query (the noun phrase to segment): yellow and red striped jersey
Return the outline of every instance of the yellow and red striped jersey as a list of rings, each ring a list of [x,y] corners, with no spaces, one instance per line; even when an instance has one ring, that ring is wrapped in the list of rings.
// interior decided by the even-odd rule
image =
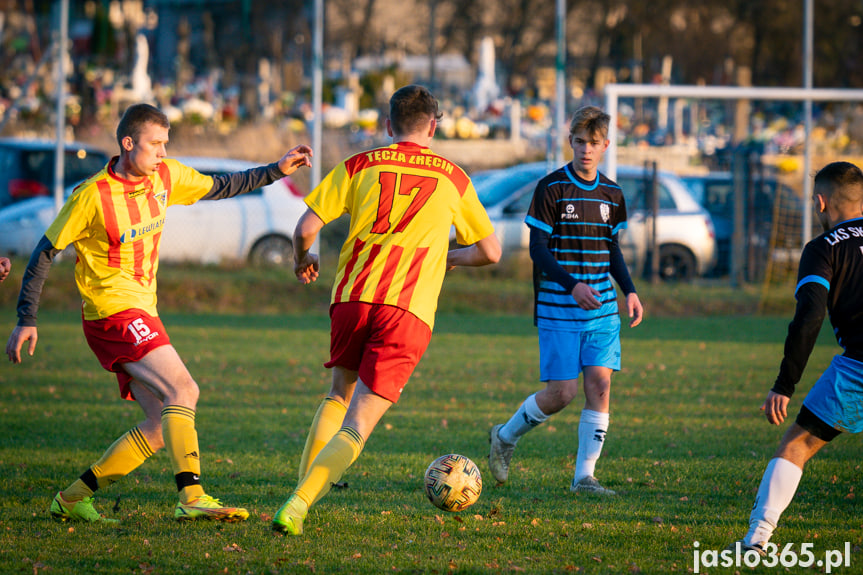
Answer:
[[[355,301],[396,306],[412,313],[432,328],[439,294],[445,274],[450,230],[454,226],[459,244],[470,245],[492,234],[493,227],[467,174],[459,167],[423,146],[402,142],[353,155],[333,169],[306,199],[307,204],[326,224],[348,212],[351,218],[348,236],[340,252],[338,268],[332,292],[332,303]]]
[[[56,248],[61,250],[73,243],[77,254],[75,270],[76,283],[82,297],[84,318],[88,320],[101,319],[130,308],[139,308],[156,317],[156,276],[160,241],[167,207],[176,204],[191,204],[210,192],[214,179],[171,159],[163,160],[157,173],[139,182],[133,182],[120,178],[112,169],[115,157],[106,167],[78,186],[65,203],[57,217],[45,234]]]

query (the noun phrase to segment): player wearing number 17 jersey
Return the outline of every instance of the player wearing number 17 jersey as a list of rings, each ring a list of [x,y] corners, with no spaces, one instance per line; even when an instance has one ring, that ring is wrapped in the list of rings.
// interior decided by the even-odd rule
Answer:
[[[346,212],[350,217],[349,234],[342,248],[332,294],[330,360],[324,365],[333,369],[332,386],[313,419],[299,467],[299,485],[273,519],[273,530],[297,535],[303,532],[303,521],[311,505],[326,494],[359,455],[381,416],[396,402],[430,340],[439,293],[447,268],[460,265],[479,266],[499,261],[501,250],[487,215],[468,176],[458,166],[428,149],[440,117],[436,100],[426,88],[414,85],[401,88],[391,98],[387,128],[394,144],[354,155],[337,166],[306,199],[309,208],[299,221],[294,237],[295,271],[301,283],[317,280],[319,260],[308,251],[321,228]],[[458,243],[469,247],[449,250],[449,233],[454,226]]]

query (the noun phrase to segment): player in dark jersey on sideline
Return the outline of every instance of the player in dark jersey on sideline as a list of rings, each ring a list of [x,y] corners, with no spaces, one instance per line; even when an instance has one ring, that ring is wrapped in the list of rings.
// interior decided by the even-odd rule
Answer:
[[[490,432],[489,466],[493,476],[500,483],[507,481],[510,462],[517,440],[552,415],[566,407],[576,395],[579,374],[584,373],[585,406],[581,413],[578,434],[578,451],[571,491],[610,495],[614,492],[601,486],[593,474],[608,428],[611,373],[620,369],[619,316],[616,292],[611,280],[615,280],[625,295],[631,328],[641,323],[643,310],[618,244],[618,232],[626,227],[626,206],[620,187],[597,170],[609,142],[607,136],[610,116],[598,108],[589,106],[577,110],[569,127],[574,160],[539,181],[525,222],[530,227],[530,254],[534,264],[535,320],[539,333],[540,379],[545,385],[544,389],[528,397],[506,423],[495,425]]]
[[[278,162],[217,177],[206,176],[166,156],[170,125],[165,113],[147,103],[129,106],[119,123],[116,136],[120,151],[104,168],[77,186],[37,245],[24,272],[17,308],[18,322],[7,342],[6,353],[14,364],[21,363],[21,347],[28,341],[28,353],[33,356],[37,341],[37,312],[42,289],[55,256],[71,243],[76,251],[75,279],[82,298],[82,321],[86,340],[104,368],[116,373],[122,398],[137,401],[146,419],[114,442],[77,480],[54,496],[49,513],[58,520],[117,523],[100,515],[93,506],[93,493],[125,476],[164,446],[171,462],[179,497],[174,513],[177,520],[209,519],[228,522],[245,520],[249,513],[243,508],[228,507],[204,492],[201,482],[200,452],[194,417],[200,390],[168,338],[156,308],[156,277],[161,236],[168,206],[227,198],[257,189],[310,164],[311,149],[303,144],[290,150]]]
[[[813,204],[825,233],[809,242],[801,253],[795,297],[797,302],[794,318],[789,326],[778,376],[761,408],[770,424],[779,425],[786,419],[788,403],[805,368],[823,322],[826,308],[838,342],[844,351],[836,356],[806,396],[795,421],[784,435],[763,476],[749,520],[749,530],[743,539],[730,545],[729,549],[753,550],[763,555],[781,515],[791,502],[801,479],[804,465],[824,446],[842,432],[858,433],[863,430],[863,172],[852,163],[834,162],[821,169],[814,178]]]

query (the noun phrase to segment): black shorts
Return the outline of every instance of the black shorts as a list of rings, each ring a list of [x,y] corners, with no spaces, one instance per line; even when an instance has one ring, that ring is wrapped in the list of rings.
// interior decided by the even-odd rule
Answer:
[[[828,425],[824,422],[804,405],[802,405],[800,411],[796,419],[797,424],[816,437],[826,442],[830,442],[842,432]]]

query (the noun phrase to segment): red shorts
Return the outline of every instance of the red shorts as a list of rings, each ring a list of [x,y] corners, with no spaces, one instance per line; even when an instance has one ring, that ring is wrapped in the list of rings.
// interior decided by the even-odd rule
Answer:
[[[393,306],[358,302],[346,302],[333,305],[330,310],[331,322],[331,360],[324,364],[328,368],[337,366],[357,372],[362,382],[378,395],[395,403],[425,351],[431,339],[431,331],[428,325],[408,311]]]
[[[104,369],[116,373],[122,399],[134,400],[129,385],[132,378],[123,368],[121,364],[138,361],[155,348],[170,344],[170,340],[160,319],[138,309],[129,309],[100,320],[83,320],[83,330],[88,343]]]

